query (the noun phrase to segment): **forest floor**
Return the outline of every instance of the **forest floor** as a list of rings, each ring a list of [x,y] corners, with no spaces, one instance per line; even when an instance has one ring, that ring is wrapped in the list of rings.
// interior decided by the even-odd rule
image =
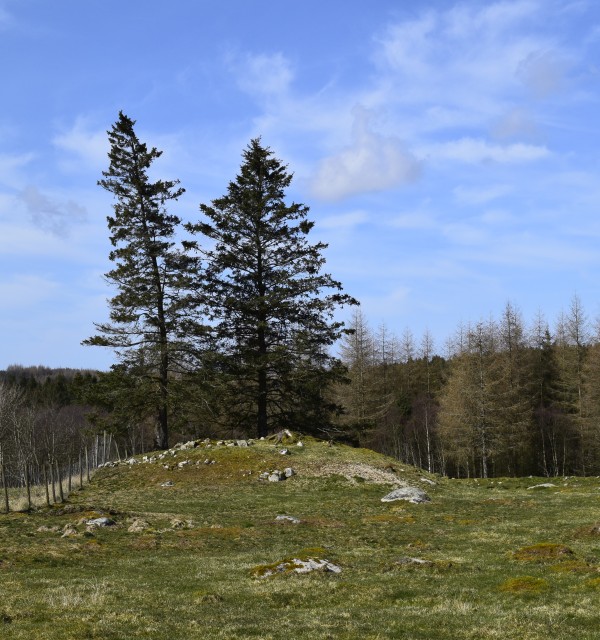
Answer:
[[[127,464],[98,471],[90,484],[72,494],[67,504],[25,513],[0,514],[0,638],[5,639],[177,639],[204,638],[275,640],[310,639],[541,640],[598,640],[600,625],[600,480],[596,478],[453,480],[433,476],[370,451],[306,439],[304,447],[288,444],[289,456],[279,454],[282,447],[260,441],[250,447],[203,445],[151,463]],[[380,502],[386,492],[403,483],[422,488],[432,497],[428,503]],[[258,479],[261,472],[292,467],[297,474],[279,483]],[[311,557],[316,565],[324,559],[342,571],[294,572]],[[86,531],[86,521],[103,516],[116,524]],[[555,486],[529,488],[547,482]]]

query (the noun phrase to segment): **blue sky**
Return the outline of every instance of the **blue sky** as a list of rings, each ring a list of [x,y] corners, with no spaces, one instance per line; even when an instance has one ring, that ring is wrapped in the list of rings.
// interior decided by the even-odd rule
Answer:
[[[295,174],[289,198],[310,205],[314,240],[328,242],[327,270],[358,298],[373,329],[383,322],[397,335],[410,328],[417,340],[428,328],[440,350],[459,324],[499,315],[509,299],[530,322],[540,309],[552,324],[577,294],[591,319],[600,315],[600,5],[594,1],[520,0],[497,2],[306,0],[302,2],[155,0],[0,0],[0,336],[0,369],[12,364],[107,368],[114,361],[111,351],[79,345],[107,315],[106,300],[112,293],[101,277],[109,268],[106,220],[112,200],[96,183],[107,164],[107,132],[121,110],[136,120],[138,137],[165,152],[155,166],[157,178],[179,178],[187,191],[173,210],[185,220],[198,220],[198,206],[222,195],[238,169],[243,148],[258,135]]]

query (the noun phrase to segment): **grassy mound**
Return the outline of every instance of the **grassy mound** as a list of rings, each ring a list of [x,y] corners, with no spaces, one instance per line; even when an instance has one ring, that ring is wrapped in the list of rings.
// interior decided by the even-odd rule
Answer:
[[[600,622],[596,602],[600,571],[600,546],[597,536],[580,534],[594,527],[599,480],[570,478],[552,492],[528,492],[532,479],[445,480],[369,451],[306,439],[301,447],[294,443],[256,442],[248,446],[212,442],[144,457],[100,470],[87,487],[71,496],[69,504],[30,514],[0,515],[0,636],[4,640],[89,638],[122,639],[205,638],[278,640],[291,638],[464,640],[573,638],[595,640]],[[391,488],[406,483],[426,490],[432,500],[427,505],[379,501]],[[335,563],[341,570],[293,571],[304,566],[294,560]],[[270,482],[264,475],[290,467],[296,474],[279,482]],[[114,526],[89,528],[87,521],[105,516]],[[515,577],[515,568],[527,561],[527,576]],[[518,602],[523,593],[531,599],[525,611]],[[557,571],[554,567],[568,562],[571,570]],[[260,576],[273,569],[277,571],[265,580]],[[544,540],[554,540],[551,553]]]

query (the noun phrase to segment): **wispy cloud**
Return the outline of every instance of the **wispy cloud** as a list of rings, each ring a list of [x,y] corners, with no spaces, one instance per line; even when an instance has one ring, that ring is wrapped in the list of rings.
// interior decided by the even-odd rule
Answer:
[[[106,166],[109,147],[106,131],[92,128],[86,118],[78,117],[72,127],[55,136],[53,140],[54,145],[59,149],[67,152],[67,156],[62,165],[69,170],[80,168],[82,160],[86,168],[92,168],[98,171]]]
[[[466,137],[452,141],[434,144],[422,147],[419,152],[431,160],[444,160],[457,161],[472,164],[486,162],[494,162],[512,164],[531,162],[545,158],[551,154],[547,147],[522,143],[516,143],[505,145],[494,144],[480,138],[470,138]]]
[[[510,185],[500,184],[498,185],[482,186],[474,187],[458,186],[454,188],[453,192],[454,196],[458,203],[469,205],[481,205],[486,204],[503,196],[510,193],[511,189]]]
[[[240,88],[251,95],[270,98],[286,94],[294,76],[291,63],[281,52],[269,54],[263,53],[258,54],[230,55],[229,64],[235,75]]]
[[[518,65],[517,74],[531,93],[538,98],[546,98],[561,91],[566,86],[566,74],[568,67],[566,60],[559,58],[554,51],[533,51]]]
[[[25,174],[24,169],[34,160],[35,156],[33,153],[21,153],[19,154],[0,154],[0,184],[12,188],[19,188],[25,179]]]
[[[320,219],[318,223],[319,227],[324,229],[343,230],[352,229],[368,221],[369,219],[369,214],[364,211],[354,211],[336,215],[328,216]]]

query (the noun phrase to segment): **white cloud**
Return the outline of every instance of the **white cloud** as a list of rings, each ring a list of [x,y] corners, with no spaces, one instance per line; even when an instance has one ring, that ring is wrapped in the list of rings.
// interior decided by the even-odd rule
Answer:
[[[63,201],[53,200],[41,192],[34,186],[28,186],[18,195],[26,207],[35,226],[59,236],[65,236],[72,225],[83,222],[87,216],[86,208],[71,200]]]
[[[473,205],[482,205],[492,201],[505,195],[511,191],[511,187],[507,185],[492,185],[485,187],[471,187],[457,186],[453,191],[454,197],[460,204]]]
[[[421,147],[420,153],[432,160],[445,160],[462,162],[472,164],[486,162],[495,162],[509,164],[515,164],[539,160],[548,157],[550,153],[547,147],[521,143],[505,145],[492,144],[480,138],[469,138],[465,137],[458,140]]]
[[[237,81],[241,89],[252,95],[271,97],[285,94],[289,88],[294,75],[289,61],[282,53],[248,55],[231,59],[231,66],[237,77]]]
[[[399,229],[413,230],[426,229],[430,229],[436,226],[436,221],[430,214],[418,212],[414,212],[412,213],[406,213],[394,217],[390,223],[390,226]]]
[[[565,60],[559,59],[555,53],[551,51],[536,51],[531,53],[522,60],[517,70],[517,74],[529,91],[537,98],[545,98],[553,94],[560,92],[565,86],[565,77],[567,69],[567,64]]]
[[[522,108],[517,107],[513,107],[501,115],[493,124],[491,130],[492,135],[497,139],[504,140],[518,138],[535,138],[537,131],[537,126],[529,112]]]
[[[19,188],[24,179],[24,173],[23,169],[33,161],[35,157],[33,153],[25,153],[23,154],[10,155],[8,154],[0,154],[0,184],[13,188]]]
[[[109,149],[109,144],[107,135],[104,130],[92,130],[85,118],[78,117],[72,127],[68,130],[54,137],[53,142],[55,146],[82,161],[89,167],[99,171],[107,165],[107,156]],[[79,162],[73,162],[69,160],[63,164],[69,169],[75,169],[79,167]]]
[[[370,130],[367,115],[364,109],[358,109],[355,113],[352,145],[333,156],[326,158],[322,161],[312,182],[312,191],[315,196],[324,200],[335,201],[353,195],[366,192],[381,191],[414,182],[420,174],[420,168],[415,158],[408,152],[397,138],[378,134]]]
[[[351,229],[369,220],[369,215],[364,211],[356,211],[343,214],[328,216],[318,221],[318,226],[323,229],[344,230]]]

